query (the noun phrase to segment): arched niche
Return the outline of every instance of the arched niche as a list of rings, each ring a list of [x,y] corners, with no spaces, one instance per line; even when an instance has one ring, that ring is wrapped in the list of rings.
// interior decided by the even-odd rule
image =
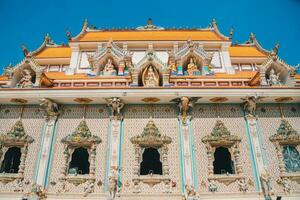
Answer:
[[[133,163],[134,175],[133,180],[135,187],[136,191],[139,187],[141,181],[142,182],[153,186],[163,181],[168,184],[170,180],[169,174],[168,155],[168,145],[173,141],[170,137],[161,134],[153,121],[149,119],[149,121],[141,134],[131,138],[130,140],[133,145],[135,150],[134,154],[135,158],[135,163]],[[144,162],[150,162],[148,166],[143,166],[148,164]],[[153,172],[149,172],[149,168],[151,170],[153,167]],[[153,156],[151,159],[151,155]]]
[[[119,66],[120,63],[122,61],[120,60],[112,55],[112,54],[109,53],[105,55],[95,64],[95,69],[94,69],[97,75],[111,75],[115,76],[118,74]],[[113,64],[113,70],[110,71],[112,72],[105,72],[105,67],[109,65],[110,62],[112,66]]]
[[[221,146],[215,149],[214,156],[213,166],[214,170],[214,174],[233,174],[235,173],[234,162],[233,162],[231,153],[229,148]]]
[[[265,72],[265,76],[267,80],[270,80],[270,74],[273,73],[278,77],[279,80],[281,84],[285,84],[286,83],[289,76],[289,72],[288,69],[280,65],[279,63],[274,62],[271,64],[267,67],[266,66]],[[272,71],[273,69],[273,72]]]
[[[139,78],[138,80],[139,86],[150,87],[157,87],[162,85],[162,72],[161,68],[155,63],[153,62],[148,62],[141,66],[141,69],[139,74]]]
[[[150,147],[146,148],[145,148],[142,155],[142,161],[140,164],[140,175],[144,175],[155,174],[162,175],[162,165],[160,153],[158,149]]]
[[[10,86],[12,87],[23,88],[32,88],[36,83],[36,71],[28,64],[27,64],[22,67],[15,69],[15,71],[14,71]]]
[[[188,75],[192,75],[188,73],[189,68],[188,70],[189,65],[193,64],[195,67],[195,71],[199,70],[197,71],[199,72],[193,72],[193,75],[201,75],[202,73],[202,68],[204,64],[203,59],[200,57],[192,53],[189,53],[189,54],[182,58],[180,62],[177,64],[182,67],[184,74]]]

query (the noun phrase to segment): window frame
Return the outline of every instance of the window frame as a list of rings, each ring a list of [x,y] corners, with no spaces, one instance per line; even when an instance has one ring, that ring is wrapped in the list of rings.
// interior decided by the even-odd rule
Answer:
[[[16,147],[20,148],[21,152],[20,162],[19,167],[19,169],[17,173],[1,173],[0,176],[0,182],[4,183],[5,184],[11,182],[15,180],[19,180],[20,181],[24,179],[25,168],[26,166],[25,164],[27,156],[28,150],[28,145],[35,141],[32,137],[26,134],[23,124],[21,120],[18,120],[11,128],[6,134],[1,134],[0,137],[0,164],[2,165],[6,153],[10,147]]]
[[[64,144],[64,162],[61,173],[61,177],[60,179],[62,182],[67,181],[75,185],[77,185],[87,182],[85,181],[95,182],[96,179],[95,174],[96,165],[95,167],[96,155],[96,149],[98,144],[101,143],[101,139],[97,136],[91,134],[91,133],[84,118],[79,124],[73,133],[69,134],[60,141]],[[71,161],[73,154],[76,148],[82,148],[86,148],[89,154],[89,160],[90,164],[89,169],[89,174],[78,174],[74,175],[69,173],[69,165]]]

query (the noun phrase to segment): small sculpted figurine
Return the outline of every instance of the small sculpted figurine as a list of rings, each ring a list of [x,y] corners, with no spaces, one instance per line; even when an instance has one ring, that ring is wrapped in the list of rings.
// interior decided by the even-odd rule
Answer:
[[[107,105],[111,108],[112,114],[112,118],[115,119],[121,119],[122,117],[121,109],[124,107],[124,103],[122,103],[121,99],[116,97],[112,97],[114,98],[110,98],[106,99],[107,103]]]
[[[104,73],[104,75],[115,75],[116,71],[114,68],[114,66],[111,59],[109,58],[105,66],[103,71]]]
[[[33,86],[32,78],[31,73],[31,71],[27,69],[24,69],[21,73],[22,77],[20,81],[17,83],[16,87],[21,88],[32,88]]]
[[[189,76],[192,76],[194,71],[198,71],[198,67],[197,66],[194,62],[193,58],[190,58],[190,62],[187,67],[187,71]]]
[[[275,74],[275,73],[274,69],[271,69],[269,76],[268,83],[270,86],[275,85],[281,85],[281,82],[279,78],[280,74],[281,73]]]
[[[59,113],[59,109],[57,103],[56,103],[50,99],[46,98],[42,98],[40,101],[40,107],[43,111],[45,116],[49,117],[53,116],[57,116]]]
[[[144,72],[144,78],[143,82],[145,87],[154,87],[159,86],[159,79],[158,75],[154,72],[154,70],[152,66],[149,66],[147,70],[146,68],[146,72]]]

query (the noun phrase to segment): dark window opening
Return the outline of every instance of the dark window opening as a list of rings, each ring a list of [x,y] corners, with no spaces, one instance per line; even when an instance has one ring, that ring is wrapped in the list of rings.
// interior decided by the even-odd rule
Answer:
[[[0,173],[18,173],[20,163],[21,153],[21,149],[18,147],[10,147],[5,154],[4,157],[3,161],[1,165]]]
[[[140,169],[140,175],[157,174],[162,175],[162,164],[160,160],[160,155],[157,149],[153,148],[146,148],[143,154],[143,161],[141,162]]]
[[[89,174],[89,169],[90,165],[89,160],[89,154],[87,150],[87,149],[81,147],[75,149],[72,155],[71,161],[69,167],[69,174],[75,174],[73,175],[80,174]]]
[[[295,146],[292,146],[288,145],[283,147],[283,153],[285,165],[287,172],[296,172],[300,171],[300,155],[298,151]]]
[[[214,169],[214,174],[225,174],[230,173],[228,174],[233,174],[235,173],[234,168],[234,164],[232,160],[231,159],[231,155],[228,149],[229,148],[219,147],[215,149],[214,157],[215,159],[213,163]]]

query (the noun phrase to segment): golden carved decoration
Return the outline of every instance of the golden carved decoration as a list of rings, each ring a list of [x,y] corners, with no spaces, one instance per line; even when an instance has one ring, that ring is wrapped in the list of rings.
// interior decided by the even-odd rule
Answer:
[[[74,102],[85,104],[92,102],[94,100],[87,98],[77,98],[73,100],[76,101]]]
[[[294,99],[291,97],[278,97],[280,98],[276,98],[275,101],[279,103],[288,102],[288,101],[292,101]]]
[[[160,99],[155,97],[146,97],[148,98],[144,98],[140,101],[142,101],[146,103],[155,103],[159,101],[160,101]]]
[[[26,104],[28,101],[24,99],[18,98],[14,98],[10,100],[10,102],[20,104]]]
[[[209,100],[212,102],[217,103],[222,103],[228,101],[228,98],[224,97],[215,97]]]

